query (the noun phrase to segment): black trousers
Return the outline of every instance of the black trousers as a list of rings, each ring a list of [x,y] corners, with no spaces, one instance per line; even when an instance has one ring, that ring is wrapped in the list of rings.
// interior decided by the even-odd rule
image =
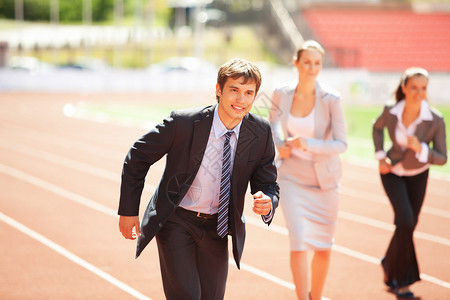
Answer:
[[[415,250],[413,239],[413,233],[418,222],[418,218],[425,196],[429,172],[429,169],[415,176],[399,176],[389,173],[385,175],[381,175],[381,180],[394,211],[396,228],[385,255],[382,261],[382,265],[386,276],[385,283],[391,287],[396,288],[410,285],[420,279],[420,275]]]
[[[185,299],[194,300],[212,300],[224,298],[225,289],[228,272],[228,239],[219,237],[216,231],[217,223],[217,217],[207,219],[198,217],[182,208],[177,208],[156,236],[158,248],[163,285],[166,298],[170,300],[181,300]]]

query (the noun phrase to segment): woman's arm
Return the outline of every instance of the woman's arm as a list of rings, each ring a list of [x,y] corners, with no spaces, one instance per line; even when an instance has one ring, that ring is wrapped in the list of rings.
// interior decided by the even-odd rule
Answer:
[[[433,138],[433,147],[429,149],[429,160],[428,160],[431,164],[442,165],[447,162],[447,151],[446,140],[445,123],[442,117],[438,119],[437,129]]]

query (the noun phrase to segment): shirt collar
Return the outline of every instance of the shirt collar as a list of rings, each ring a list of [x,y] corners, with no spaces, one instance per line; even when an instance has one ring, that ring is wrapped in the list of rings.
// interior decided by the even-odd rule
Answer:
[[[426,100],[422,100],[421,104],[421,108],[418,120],[423,121],[430,121],[433,119],[430,107],[427,101]],[[402,115],[405,105],[405,100],[400,100],[392,109],[391,107],[390,113],[396,116],[400,120],[402,119]]]
[[[223,123],[220,118],[218,114],[218,105],[215,106],[214,113],[213,122],[212,126],[215,136],[217,139],[221,137],[227,132],[229,131]],[[236,124],[236,126],[230,131],[233,131],[237,141],[239,137],[240,128],[242,123],[242,119],[237,126]]]

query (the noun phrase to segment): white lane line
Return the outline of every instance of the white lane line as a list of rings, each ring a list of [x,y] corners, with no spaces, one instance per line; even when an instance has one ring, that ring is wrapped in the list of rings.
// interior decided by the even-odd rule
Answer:
[[[273,275],[262,270],[246,264],[241,262],[240,265],[241,269],[258,276],[279,285],[292,290],[295,290],[295,285],[292,283],[279,278]],[[229,258],[229,264],[235,266],[236,266],[235,261],[231,258]],[[329,298],[323,297],[322,296],[321,300],[330,300]]]
[[[358,198],[362,200],[369,201],[382,204],[387,206],[390,205],[388,199],[378,194],[369,193],[364,191],[357,190],[346,186],[341,186],[341,195],[347,197],[354,198]],[[426,213],[432,215],[450,219],[450,211],[432,207],[425,205],[422,208],[422,213]]]
[[[13,144],[0,138],[0,147],[23,154],[58,164],[75,170],[93,175],[108,180],[115,182],[120,182],[120,174],[113,172],[88,164],[73,160],[42,150],[34,149],[28,146],[24,145]],[[343,196],[356,197],[363,199],[372,201],[377,203],[388,204],[387,200],[369,193],[360,191],[346,187],[341,187],[341,193]],[[450,212],[432,207],[424,206],[421,212],[450,219]]]
[[[104,123],[115,124],[121,126],[144,129],[149,130],[159,123],[155,121],[141,120],[132,117],[120,116],[113,116],[109,113],[88,110],[83,103],[66,103],[63,108],[63,113],[66,117],[100,123]]]
[[[378,169],[378,164],[374,159],[368,160],[365,158],[355,156],[343,155],[343,160],[347,163],[359,167],[363,167],[373,169]],[[373,152],[373,140],[369,138],[348,137],[348,143],[358,147],[368,149]],[[430,177],[436,179],[446,181],[450,181],[450,174],[443,172],[438,169],[434,169],[430,174]],[[359,176],[358,180],[364,180],[365,178]],[[447,151],[448,156],[450,156],[450,150]]]
[[[16,178],[38,187],[46,190],[62,197],[78,203],[103,213],[114,217],[118,217],[117,211],[87,198],[78,194],[69,191],[51,183],[45,181],[33,176],[16,169],[7,166],[0,163],[0,172],[12,177]]]
[[[43,150],[36,149],[25,145],[14,144],[1,138],[0,139],[0,147],[9,150],[14,151],[18,153],[36,158],[40,160],[44,160],[65,167],[78,171],[89,174],[94,175],[101,178],[115,182],[120,182],[120,173],[114,172],[109,171],[89,164],[74,160]]]
[[[377,228],[382,229],[389,231],[394,231],[395,227],[393,224],[389,224],[367,217],[343,211],[339,211],[338,214],[339,218],[344,219],[350,221],[356,222]],[[441,244],[446,246],[450,246],[450,240],[446,238],[441,237],[425,233],[418,231],[414,231],[414,236],[421,239]]]
[[[11,168],[0,163],[0,172],[14,177],[18,179],[29,183],[57,194],[65,198],[86,206],[111,216],[117,217],[116,211],[112,209],[80,195],[71,192],[52,184],[18,170]],[[272,223],[268,228],[270,231],[287,236],[288,234],[287,228]],[[257,226],[266,229],[268,227],[258,219],[246,216],[246,223]],[[352,253],[359,253],[359,255],[355,255],[348,252],[342,252],[343,247],[334,249],[335,251],[360,259],[367,255],[355,251]],[[430,282],[446,287],[447,282],[437,279]],[[383,224],[380,228],[388,230],[392,230],[387,228],[387,223],[379,222]],[[425,278],[433,278],[432,276],[424,274],[423,280],[428,280]],[[374,261],[380,259],[370,257]],[[154,189],[154,185],[148,188]],[[441,284],[442,281],[446,284]],[[368,261],[363,259],[361,260]]]
[[[269,281],[273,282],[277,284],[292,290],[295,290],[295,286],[293,283],[286,281],[266,272],[257,268],[251,266],[241,262],[240,264],[241,270],[245,270],[260,277],[264,278]],[[231,258],[229,258],[229,264],[235,266],[236,266],[235,261]]]
[[[431,276],[426,274],[421,273],[420,275],[422,279],[433,283],[437,285],[439,285],[447,288],[450,289],[450,283]]]
[[[23,145],[13,145],[5,141],[0,138],[0,147],[26,155],[53,163],[57,164],[64,167],[105,179],[119,184],[121,180],[120,173],[111,171],[88,164],[74,160],[55,154],[42,150],[34,149],[30,147]],[[147,191],[151,189],[154,191],[157,187],[149,186],[148,187],[146,183],[144,190]]]
[[[73,160],[41,150],[34,150],[29,147],[22,145],[11,146],[0,138],[0,147],[34,157],[69,168],[114,182],[120,183],[120,178],[119,174],[97,167],[84,163]],[[394,231],[394,226],[390,224],[366,217],[339,210],[339,218],[344,219],[385,230],[390,231]],[[429,241],[442,244],[450,247],[450,240],[445,238],[426,233],[415,231],[414,233],[415,237]],[[450,218],[450,212],[445,211],[424,206],[421,210],[430,214],[447,218]],[[363,194],[356,190],[351,193],[352,197],[356,195],[366,199],[372,195],[368,193]],[[144,189],[146,191],[153,191],[157,188],[150,184],[146,183]],[[33,178],[37,180],[41,179]]]
[[[10,167],[4,165],[0,163],[0,172],[12,177],[16,178],[27,183],[31,184],[48,191],[58,195],[64,198],[75,202],[110,216],[117,217],[117,212],[112,209],[80,195],[71,192],[52,184],[28,174]],[[276,277],[267,273],[265,275],[262,270],[261,273],[256,272],[257,269],[247,265],[241,269],[248,271],[252,270],[252,273],[266,279],[270,277],[273,282],[279,284],[284,281],[281,279],[274,280],[278,277]],[[284,283],[280,285],[285,286]]]
[[[80,141],[76,141],[75,139],[51,133],[34,130],[28,128],[20,125],[6,124],[2,124],[2,128],[8,133],[13,132],[13,138],[17,140],[17,138],[35,142],[64,149],[76,150],[80,153],[87,153],[93,156],[116,161],[119,157],[122,161],[125,157],[126,152],[117,150],[110,147],[105,152],[105,146],[98,145],[97,143],[84,140],[82,142],[83,146],[80,146]]]
[[[380,264],[380,259],[345,247],[334,244],[332,250],[346,255],[363,261],[377,265]],[[275,233],[287,236],[288,232],[287,228],[274,224],[267,227],[267,225],[261,223],[261,220],[253,217],[246,217],[245,219],[247,224],[250,224],[264,229],[269,230]],[[423,280],[427,281],[446,288],[450,289],[450,283],[439,279],[427,274],[421,273],[420,275]]]
[[[380,259],[361,253],[348,248],[342,246],[334,245],[333,247],[333,251],[336,251],[346,255],[360,259],[360,260],[368,262],[377,265],[381,264],[380,263]],[[420,275],[421,279],[430,282],[448,289],[450,289],[450,283],[439,279],[435,277],[422,273]]]
[[[34,239],[68,259],[78,265],[82,267],[115,286],[138,299],[147,300],[151,300],[151,298],[147,297],[131,287],[107,273],[98,268],[86,261],[54,242],[13,219],[0,212],[0,220],[21,232]]]

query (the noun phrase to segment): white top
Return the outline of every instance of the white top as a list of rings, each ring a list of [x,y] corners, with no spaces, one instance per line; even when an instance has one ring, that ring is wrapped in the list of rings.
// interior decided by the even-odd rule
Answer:
[[[315,110],[314,107],[308,116],[302,117],[296,117],[291,114],[289,114],[287,121],[287,129],[290,136],[296,136],[307,139],[310,138],[314,138]],[[301,149],[293,148],[292,150],[292,154],[303,159],[309,160],[313,160],[313,155],[311,152],[302,150]]]

